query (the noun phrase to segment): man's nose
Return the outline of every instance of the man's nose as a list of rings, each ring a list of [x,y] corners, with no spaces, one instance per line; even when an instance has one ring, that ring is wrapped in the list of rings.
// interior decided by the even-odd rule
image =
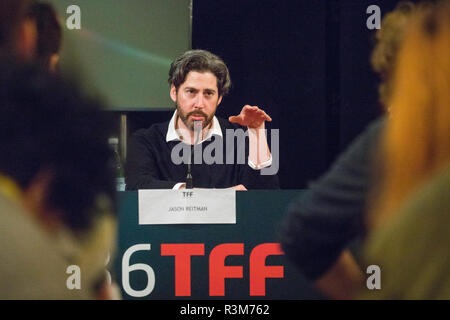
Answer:
[[[194,107],[198,109],[202,109],[204,106],[204,98],[202,94],[200,93],[198,93],[195,102]]]

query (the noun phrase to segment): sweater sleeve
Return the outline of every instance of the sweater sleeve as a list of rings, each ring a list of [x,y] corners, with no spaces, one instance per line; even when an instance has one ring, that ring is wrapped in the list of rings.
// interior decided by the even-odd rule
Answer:
[[[359,235],[363,233],[363,220],[369,184],[370,159],[376,146],[382,122],[379,120],[367,128],[363,134],[358,137],[321,178],[310,186],[309,190],[291,203],[288,209],[288,215],[282,226],[282,246],[288,258],[290,258],[308,278],[315,279],[321,276],[337,259],[346,246]]]
[[[126,186],[127,190],[150,189],[171,189],[180,181],[167,181],[158,179],[158,170],[156,164],[155,153],[156,151],[150,140],[151,140],[145,132],[144,130],[138,130],[130,139],[128,149],[128,153],[126,169]]]

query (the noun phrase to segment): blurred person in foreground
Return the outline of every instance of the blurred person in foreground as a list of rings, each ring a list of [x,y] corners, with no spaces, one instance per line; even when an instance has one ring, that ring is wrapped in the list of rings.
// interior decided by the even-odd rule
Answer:
[[[381,117],[370,124],[367,128],[338,158],[328,171],[310,186],[308,190],[289,205],[287,218],[282,225],[282,247],[286,254],[306,277],[314,282],[318,289],[328,298],[341,299],[350,299],[358,289],[364,285],[364,276],[360,267],[348,247],[351,243],[365,236],[364,219],[369,191],[376,178],[371,173],[372,164],[386,117]],[[392,75],[405,30],[411,17],[419,7],[410,2],[402,2],[382,19],[381,28],[376,34],[376,43],[371,56],[372,68],[379,74],[381,81],[379,88],[379,100],[382,106],[386,108],[392,92]]]
[[[35,62],[51,72],[57,72],[59,63],[60,53],[62,42],[62,27],[58,17],[52,5],[48,3],[36,2],[33,6],[32,11],[35,18],[37,31],[37,40]]]
[[[450,299],[450,92],[450,1],[443,1],[436,6],[429,8],[417,14],[406,36],[394,77],[394,91],[390,104],[391,116],[387,123],[381,146],[381,158],[383,179],[374,193],[368,227],[372,229],[366,249],[366,263],[380,266],[381,272],[381,290],[366,291],[362,293],[362,298],[393,299]]]
[[[29,66],[20,67],[0,61],[0,262],[0,299],[84,299],[112,297],[105,266],[108,255],[113,253],[116,228],[115,216],[113,155],[107,143],[111,131],[98,103],[85,97],[71,84]],[[81,289],[71,289],[67,283],[71,274],[67,273],[68,267],[76,265],[80,268]]]
[[[34,18],[32,9],[33,1],[29,0],[0,0],[0,60],[7,58],[22,61],[30,61],[34,58],[35,54],[37,38],[37,31],[35,18]]]

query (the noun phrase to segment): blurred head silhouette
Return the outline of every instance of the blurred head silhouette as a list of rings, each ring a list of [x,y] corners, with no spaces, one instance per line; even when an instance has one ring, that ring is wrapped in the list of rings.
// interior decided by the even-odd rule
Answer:
[[[379,188],[379,192],[374,218],[380,223],[393,213],[407,196],[424,182],[450,163],[450,1],[441,1],[436,5],[426,7],[416,13],[406,33],[404,43],[398,55],[398,60],[393,77],[393,89],[389,104],[391,115],[387,125],[383,140],[381,154],[383,165],[384,179]]]
[[[25,61],[29,61],[34,58],[36,46],[37,33],[35,20],[31,9],[33,4],[31,0],[0,0],[0,58],[7,57]]]
[[[372,52],[370,61],[373,69],[380,76],[381,82],[379,86],[379,100],[382,106],[386,109],[392,90],[392,82],[393,74],[399,51],[409,22],[412,16],[419,10],[429,5],[426,1],[416,4],[409,1],[402,1],[397,4],[394,10],[386,14],[383,18],[381,24],[381,28],[375,33],[375,45]]]
[[[96,214],[113,211],[111,207],[115,196],[113,164],[113,154],[107,142],[109,136],[114,129],[103,115],[102,104],[84,96],[74,85],[40,70],[39,66],[15,66],[10,63],[0,62],[0,148],[0,174],[14,181],[21,190],[22,198],[29,206],[30,212],[35,213],[40,222],[64,225],[75,233],[87,229],[95,218]]]

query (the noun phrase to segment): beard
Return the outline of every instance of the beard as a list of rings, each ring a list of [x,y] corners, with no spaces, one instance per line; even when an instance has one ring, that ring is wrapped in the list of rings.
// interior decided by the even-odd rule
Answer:
[[[177,103],[176,104],[178,117],[179,117],[188,129],[194,131],[194,120],[190,119],[188,119],[192,116],[199,116],[203,117],[202,124],[202,129],[209,127],[214,117],[215,113],[213,113],[209,115],[200,110],[194,111],[188,113],[184,113]]]

